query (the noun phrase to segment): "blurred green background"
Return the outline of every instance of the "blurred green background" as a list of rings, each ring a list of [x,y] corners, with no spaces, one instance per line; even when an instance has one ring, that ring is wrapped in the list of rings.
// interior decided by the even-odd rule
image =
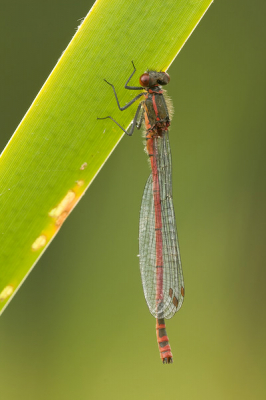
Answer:
[[[173,161],[173,190],[186,290],[186,298],[182,310],[166,324],[174,356],[174,365],[163,366],[160,361],[155,332],[155,319],[150,315],[143,296],[138,263],[138,221],[141,198],[149,170],[140,135],[136,132],[132,138],[124,137],[79,204],[75,209],[0,319],[0,368],[1,398],[9,400],[84,399],[159,399],[163,397],[189,399],[266,399],[265,238],[265,204],[266,200],[265,169],[266,136],[265,131],[266,86],[265,71],[266,58],[265,47],[266,31],[264,17],[266,10],[266,1],[220,0],[213,4],[169,70],[171,81],[168,91],[173,100],[175,111],[170,133]],[[49,0],[43,1],[23,0],[12,2],[2,0],[0,20],[1,40],[1,151],[9,139],[73,35],[77,26],[90,9],[92,1]]]

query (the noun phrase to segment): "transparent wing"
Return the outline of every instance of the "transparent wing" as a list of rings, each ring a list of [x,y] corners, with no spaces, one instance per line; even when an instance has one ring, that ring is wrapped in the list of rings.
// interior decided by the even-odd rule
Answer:
[[[152,172],[146,183],[142,200],[140,215],[139,238],[140,268],[144,293],[147,304],[152,315],[157,318],[162,316],[167,319],[172,317],[180,308],[183,302],[184,290],[184,284],[177,235],[174,209],[173,205],[172,194],[171,163],[171,156],[168,133],[167,130],[163,136],[154,138],[154,153],[156,157],[159,180],[159,184],[161,204],[162,232],[163,244],[163,309],[160,308],[160,315],[158,315],[156,300],[156,251],[155,228],[155,217],[153,193],[153,179]]]
[[[139,235],[139,246],[140,268],[143,288],[146,301],[150,311],[155,318],[157,314],[156,301],[156,251],[155,228],[155,219],[153,195],[153,188],[152,175],[151,173],[145,185],[140,212]]]

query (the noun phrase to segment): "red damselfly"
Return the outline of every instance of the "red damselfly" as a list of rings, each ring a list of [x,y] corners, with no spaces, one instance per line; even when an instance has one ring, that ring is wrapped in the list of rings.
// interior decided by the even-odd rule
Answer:
[[[171,156],[168,129],[170,125],[170,116],[169,111],[172,107],[167,107],[164,92],[161,86],[169,84],[170,76],[165,72],[149,71],[141,75],[139,81],[141,86],[127,86],[136,71],[133,61],[134,69],[124,87],[130,90],[145,90],[121,108],[114,86],[105,80],[112,87],[118,106],[121,111],[125,110],[143,95],[144,99],[139,104],[129,131],[125,130],[121,125],[110,116],[101,119],[109,118],[113,121],[126,133],[131,137],[135,127],[140,128],[144,119],[146,131],[146,149],[151,165],[151,173],[145,186],[140,213],[139,236],[140,270],[145,298],[151,313],[156,319],[156,325],[157,339],[161,358],[164,363],[171,363],[173,359],[171,349],[165,327],[165,319],[171,318],[181,307],[184,296],[184,284],[177,235],[172,195]]]

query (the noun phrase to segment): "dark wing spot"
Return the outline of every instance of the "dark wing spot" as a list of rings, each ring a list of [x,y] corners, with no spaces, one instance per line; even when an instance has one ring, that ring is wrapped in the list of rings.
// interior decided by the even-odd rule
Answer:
[[[173,302],[174,305],[177,309],[178,305],[178,300],[174,295]]]

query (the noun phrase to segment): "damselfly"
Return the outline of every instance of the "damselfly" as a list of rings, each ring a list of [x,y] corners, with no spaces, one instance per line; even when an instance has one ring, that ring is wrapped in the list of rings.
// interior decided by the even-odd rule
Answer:
[[[139,236],[140,270],[145,298],[151,313],[156,319],[157,340],[161,358],[164,363],[171,363],[173,359],[171,349],[165,327],[165,319],[171,318],[181,307],[184,296],[184,284],[178,242],[172,196],[171,158],[170,146],[168,134],[168,129],[170,125],[170,117],[163,90],[161,86],[169,84],[170,76],[165,72],[149,71],[141,75],[139,80],[141,87],[127,85],[137,70],[132,62],[134,69],[124,87],[130,90],[145,90],[121,108],[114,86],[106,81],[113,89],[117,104],[121,111],[125,110],[143,95],[144,99],[139,104],[129,131],[125,130],[121,125],[110,116],[101,119],[111,118],[125,133],[131,136],[136,126],[139,130],[145,119],[146,136],[146,148],[151,164],[151,173],[145,186],[140,213]]]

